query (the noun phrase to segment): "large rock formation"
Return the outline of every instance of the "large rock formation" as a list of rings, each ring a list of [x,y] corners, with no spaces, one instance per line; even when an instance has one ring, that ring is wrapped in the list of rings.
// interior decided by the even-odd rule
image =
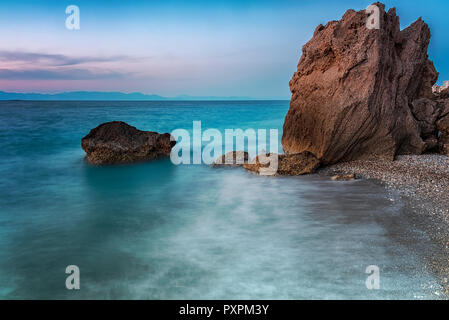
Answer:
[[[175,144],[169,133],[161,134],[155,132],[141,131],[123,122],[116,121],[102,124],[91,130],[89,134],[82,139],[82,147],[86,154],[87,161],[92,164],[120,164],[151,160],[165,156],[169,156],[172,148]]]
[[[358,159],[380,158],[391,160],[398,154],[419,154],[438,146],[438,136],[437,123],[441,117],[442,103],[432,94],[432,87],[436,82],[438,75],[432,62],[428,59],[427,50],[430,38],[430,30],[426,23],[420,19],[401,32],[398,18],[394,8],[386,12],[384,4],[376,3],[380,11],[380,29],[369,29],[366,25],[368,14],[364,11],[348,10],[340,21],[331,21],[326,26],[318,25],[313,37],[304,47],[297,71],[290,82],[292,97],[289,111],[285,119],[282,143],[286,153],[293,154],[309,151],[316,155],[324,165]]]

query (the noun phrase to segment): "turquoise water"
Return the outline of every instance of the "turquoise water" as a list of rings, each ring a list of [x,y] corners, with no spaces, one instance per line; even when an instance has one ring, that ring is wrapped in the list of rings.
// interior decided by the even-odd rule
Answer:
[[[122,120],[140,129],[167,132],[180,128],[191,129],[193,120],[201,120],[204,128],[276,128],[281,130],[288,107],[288,101],[257,102],[0,102],[0,245],[0,298],[27,299],[341,299],[371,299],[438,298],[439,285],[424,263],[424,256],[434,249],[427,236],[407,223],[401,202],[372,182],[360,181],[336,183],[320,177],[266,178],[253,175],[242,169],[213,169],[206,165],[174,166],[169,159],[127,166],[93,167],[85,162],[80,140],[92,128],[105,121]],[[81,290],[70,291],[65,288],[65,267],[77,264],[81,273]],[[380,290],[367,290],[365,268],[376,264],[380,270]]]

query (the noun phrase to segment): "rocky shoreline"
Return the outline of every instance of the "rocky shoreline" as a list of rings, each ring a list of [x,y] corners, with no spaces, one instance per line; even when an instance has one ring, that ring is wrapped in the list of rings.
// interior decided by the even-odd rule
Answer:
[[[445,293],[449,295],[449,171],[449,159],[446,155],[432,154],[424,155],[410,155],[398,156],[395,161],[372,160],[359,160],[337,164],[319,169],[316,174],[329,177],[336,175],[344,175],[355,174],[357,179],[369,179],[384,186],[392,193],[391,201],[395,200],[393,194],[399,196],[405,205],[404,209],[410,221],[413,221],[417,229],[423,230],[437,247],[436,252],[426,254],[426,262],[429,267],[437,276],[445,289]]]
[[[372,160],[357,160],[349,162],[340,163],[319,169],[317,173],[323,175],[345,175],[354,174],[359,178],[379,180],[389,189],[397,191],[403,196],[436,202],[432,215],[444,215],[449,224],[449,159],[446,155],[432,154],[427,155],[410,155],[398,156],[395,161]]]
[[[360,11],[348,10],[341,20],[318,26],[312,38],[303,48],[303,53],[290,83],[292,97],[283,128],[282,144],[285,154],[260,155],[249,162],[249,154],[242,151],[234,151],[222,156],[214,163],[214,167],[232,166],[237,167],[242,165],[246,170],[265,175],[295,176],[313,173],[318,167],[317,175],[333,176],[332,180],[341,181],[362,178],[377,181],[403,199],[410,219],[421,216],[419,226],[439,248],[438,254],[429,254],[428,262],[435,274],[439,276],[449,295],[449,157],[449,90],[435,86],[439,75],[427,53],[431,34],[428,26],[421,18],[402,31],[394,8],[385,12],[385,4],[375,3],[379,10],[381,29],[366,28],[367,14],[365,10]],[[114,164],[153,160],[160,157],[168,157],[175,143],[170,135],[138,130],[122,122],[110,122],[93,129],[82,141],[82,147],[86,152],[88,161],[93,164]],[[275,158],[276,168],[271,168],[270,158]]]

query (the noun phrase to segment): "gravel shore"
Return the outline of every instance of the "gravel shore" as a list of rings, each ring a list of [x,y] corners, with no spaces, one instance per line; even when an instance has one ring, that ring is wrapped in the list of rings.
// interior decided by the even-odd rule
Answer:
[[[439,249],[437,253],[433,252],[426,259],[431,269],[441,280],[446,289],[446,293],[449,293],[449,173],[449,157],[442,155],[431,154],[418,156],[414,155],[400,156],[392,162],[378,160],[374,161],[355,161],[342,163],[319,169],[316,174],[328,176],[355,174],[357,179],[371,179],[383,185],[391,192],[399,196],[404,203],[408,218],[416,221],[416,227],[426,232]]]

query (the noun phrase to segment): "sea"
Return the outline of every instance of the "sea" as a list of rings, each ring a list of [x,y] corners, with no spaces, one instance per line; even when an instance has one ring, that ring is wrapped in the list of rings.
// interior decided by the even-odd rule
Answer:
[[[283,122],[289,107],[288,101],[48,101],[2,101],[0,109],[0,299],[358,299],[439,299],[444,298],[439,281],[425,260],[435,247],[428,235],[411,222],[406,207],[400,198],[373,181],[363,180],[336,182],[318,175],[295,177],[267,177],[255,175],[241,168],[213,168],[206,163],[176,165],[168,158],[145,163],[110,166],[95,166],[88,164],[80,140],[101,123],[118,120],[144,130],[170,133],[178,129],[193,130],[193,121],[201,121],[202,130],[216,129],[224,134],[226,129],[277,129],[280,153]],[[69,266],[77,266],[79,289],[68,286]]]

